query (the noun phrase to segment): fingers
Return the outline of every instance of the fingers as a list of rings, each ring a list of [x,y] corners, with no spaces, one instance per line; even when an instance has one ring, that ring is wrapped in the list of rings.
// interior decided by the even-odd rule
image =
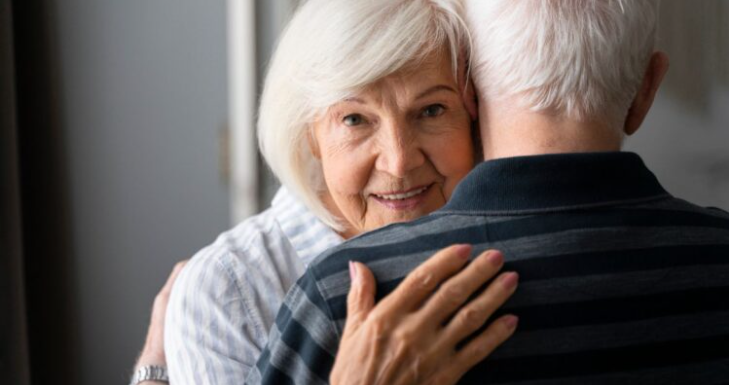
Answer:
[[[167,292],[171,291],[173,285],[177,277],[180,273],[186,264],[189,260],[184,260],[180,262],[179,262],[174,266],[173,270],[165,284],[162,289],[162,292]]]
[[[482,253],[458,274],[447,280],[427,302],[422,311],[422,318],[430,322],[441,323],[451,317],[453,313],[463,305],[470,297],[474,292],[495,276],[498,271],[503,265],[504,261],[503,256],[499,251],[493,250],[489,250]]]
[[[397,288],[382,301],[378,307],[385,311],[393,311],[397,312],[408,311],[419,307],[425,299],[429,297],[439,284],[458,272],[467,262],[472,249],[470,245],[453,245],[439,251],[409,274]]]
[[[482,327],[495,311],[504,304],[509,297],[514,293],[518,284],[518,274],[514,272],[509,272],[502,274],[489,285],[486,290],[481,293],[462,308],[461,308],[444,329],[444,336],[445,340],[452,344],[456,344]]]
[[[452,368],[457,375],[456,381],[475,365],[482,361],[492,353],[495,349],[512,336],[518,325],[518,317],[511,315],[505,315],[495,321],[483,332],[471,341],[457,353],[453,361],[454,367]]]
[[[376,289],[376,282],[374,277],[370,270],[364,265],[358,262],[350,262],[350,273],[352,284],[347,299],[347,318],[345,328],[345,333],[348,330],[356,330],[359,326],[366,318],[374,306],[374,301]]]

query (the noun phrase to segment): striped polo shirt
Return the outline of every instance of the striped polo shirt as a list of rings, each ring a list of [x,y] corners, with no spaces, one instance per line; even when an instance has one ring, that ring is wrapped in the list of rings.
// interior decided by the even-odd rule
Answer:
[[[393,225],[352,239],[318,257],[286,297],[270,333],[268,345],[247,380],[251,383],[327,383],[346,317],[346,297],[349,287],[348,260],[365,262],[377,278],[379,298],[392,291],[408,273],[440,249],[455,243],[474,244],[474,255],[491,248],[502,250],[506,260],[505,269],[520,273],[520,288],[499,312],[519,315],[520,324],[513,337],[463,377],[461,383],[485,384],[729,384],[729,214],[717,209],[702,208],[668,195],[637,154],[616,152],[612,153],[562,154],[500,159],[482,163],[457,187],[450,202],[441,210],[413,222]]]

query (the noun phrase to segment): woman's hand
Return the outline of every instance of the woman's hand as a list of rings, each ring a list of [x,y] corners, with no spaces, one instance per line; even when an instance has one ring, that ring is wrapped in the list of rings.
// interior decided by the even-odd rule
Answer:
[[[153,305],[151,319],[145,344],[135,366],[135,371],[140,367],[152,365],[161,366],[166,366],[166,361],[164,349],[164,332],[165,316],[170,295],[174,282],[188,260],[175,264],[172,272],[167,281],[161,290],[156,296]],[[153,383],[157,383],[152,381],[145,381],[139,384]]]
[[[343,335],[330,379],[333,385],[368,384],[454,384],[472,367],[484,359],[497,347],[513,334],[519,319],[512,315],[506,315],[492,322],[487,329],[461,347],[459,343],[483,326],[489,318],[515,291],[519,276],[513,272],[503,273],[473,299],[468,299],[503,267],[503,255],[493,250],[484,252],[465,267],[472,248],[467,245],[455,245],[442,250],[409,274],[395,290],[375,306],[374,302],[375,280],[370,270],[363,264],[351,262],[352,286],[348,295],[347,311],[348,315]]]

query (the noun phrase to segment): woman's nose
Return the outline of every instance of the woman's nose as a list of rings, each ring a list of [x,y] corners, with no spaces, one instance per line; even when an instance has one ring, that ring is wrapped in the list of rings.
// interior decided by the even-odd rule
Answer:
[[[425,160],[425,156],[421,149],[416,135],[412,134],[405,124],[401,123],[393,123],[388,127],[380,132],[382,135],[377,162],[378,169],[398,178],[404,178],[411,171],[417,168],[423,164]]]

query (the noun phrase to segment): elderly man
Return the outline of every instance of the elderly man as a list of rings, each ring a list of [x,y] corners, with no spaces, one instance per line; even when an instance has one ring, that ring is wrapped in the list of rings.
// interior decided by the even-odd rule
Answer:
[[[665,55],[654,51],[658,1],[582,0],[466,0],[466,17],[473,33],[472,74],[479,97],[480,131],[486,160],[469,174],[443,209],[423,219],[378,230],[349,241],[319,257],[289,293],[274,326],[268,346],[249,382],[298,382],[303,378],[328,379],[336,351],[330,350],[344,334],[347,289],[368,280],[367,265],[377,279],[377,296],[387,295],[409,272],[443,247],[456,243],[473,245],[475,251],[495,248],[504,251],[506,268],[520,273],[520,289],[498,313],[511,313],[520,317],[519,331],[489,358],[466,373],[460,380],[467,383],[592,384],[717,384],[729,378],[729,213],[697,207],[666,192],[636,154],[620,152],[624,136],[636,132],[648,112],[668,65]],[[470,321],[479,324],[495,318],[490,309],[472,308]],[[427,365],[405,369],[416,373],[427,371]],[[357,261],[350,276],[347,272],[350,261]],[[394,366],[401,352],[391,351]]]

